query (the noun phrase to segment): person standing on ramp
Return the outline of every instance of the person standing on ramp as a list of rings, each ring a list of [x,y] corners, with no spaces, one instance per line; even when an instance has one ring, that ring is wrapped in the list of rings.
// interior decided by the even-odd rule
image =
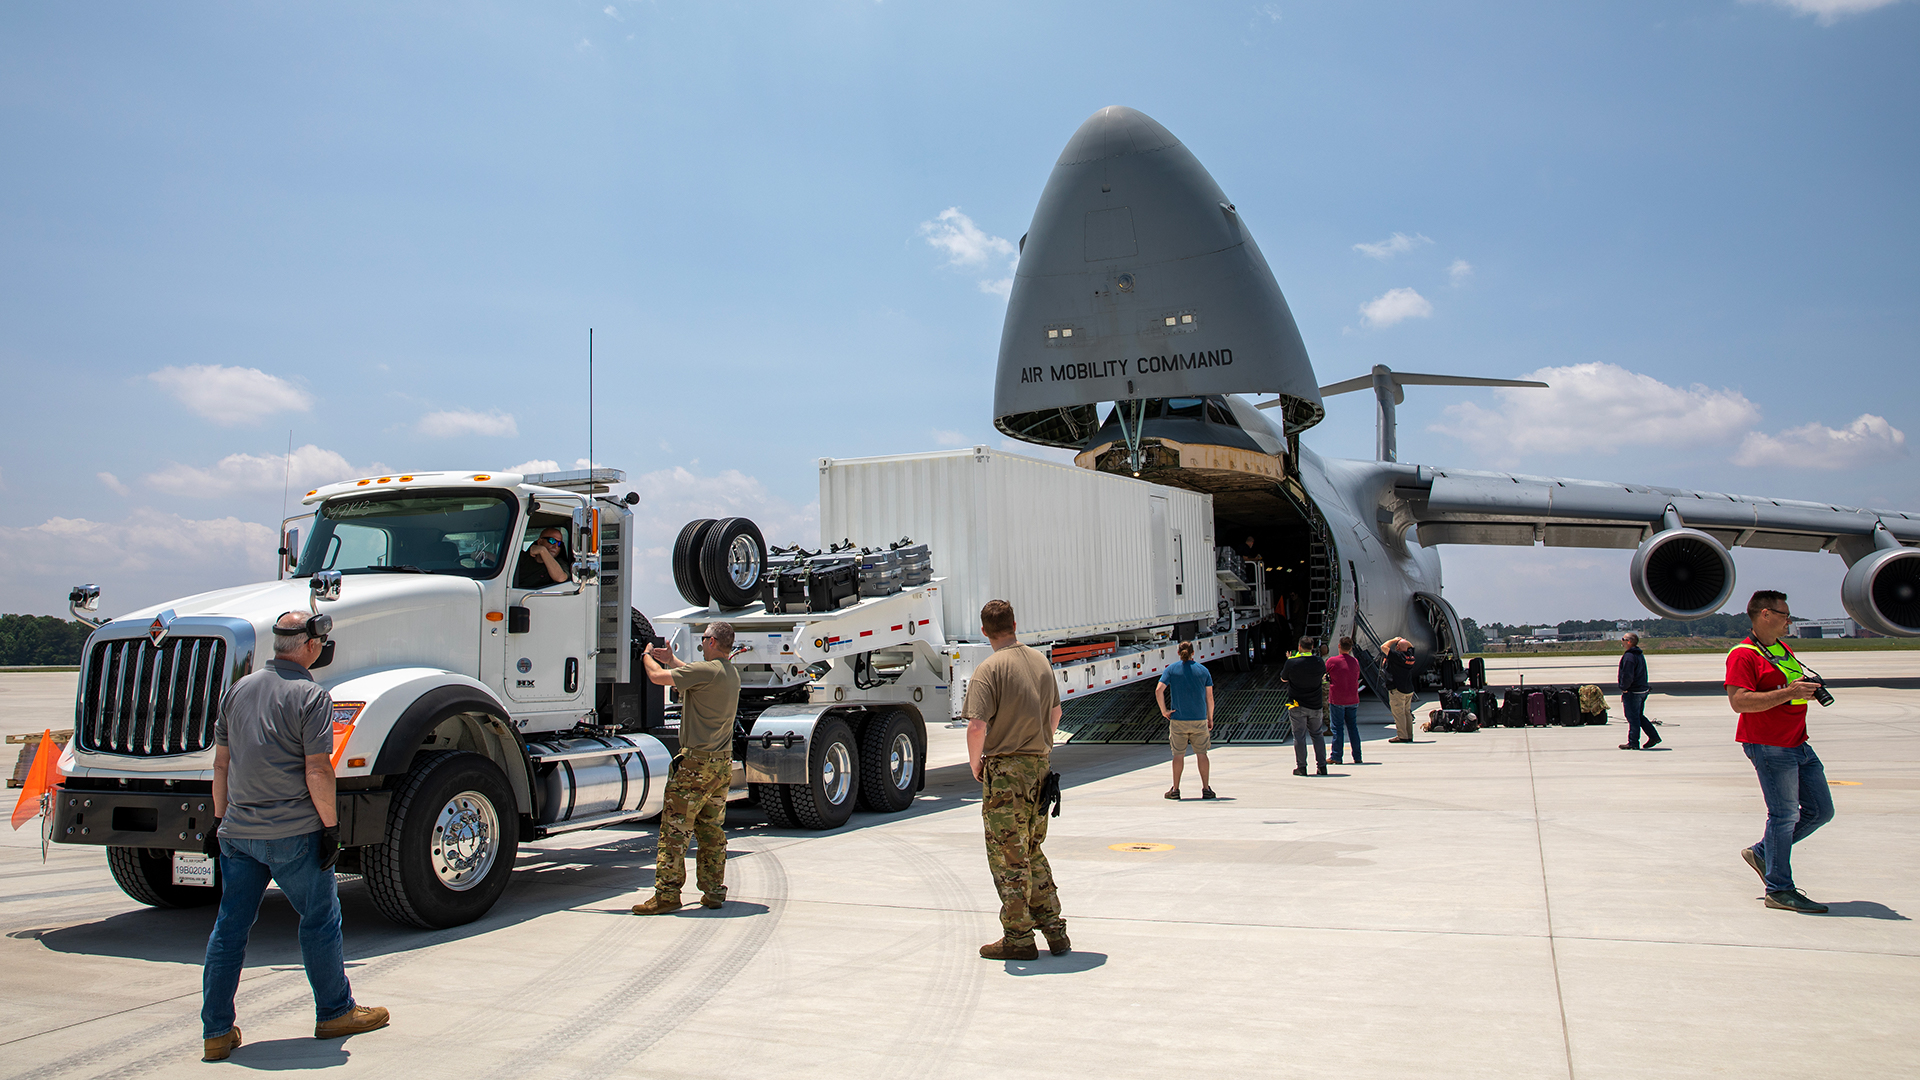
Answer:
[[[1048,658],[1017,641],[1014,613],[1007,601],[991,600],[981,610],[981,628],[995,652],[975,669],[966,692],[962,714],[968,719],[967,742],[972,773],[983,785],[982,809],[989,867],[1001,902],[1002,939],[979,948],[984,959],[1036,960],[1035,929],[1043,934],[1053,955],[1068,954],[1070,945],[1050,867],[1041,849],[1048,822],[1041,795],[1049,774],[1050,751],[1061,714],[1059,694]]]
[[[741,685],[740,673],[731,661],[735,632],[730,622],[714,622],[700,638],[702,662],[684,663],[667,647],[653,647],[642,657],[647,676],[653,684],[674,687],[681,696],[680,756],[666,791],[659,829],[654,897],[631,908],[636,916],[672,913],[681,907],[680,893],[686,878],[685,853],[690,832],[698,842],[697,877],[703,907],[718,909],[724,905],[726,845],[724,822],[732,772],[732,743]]]

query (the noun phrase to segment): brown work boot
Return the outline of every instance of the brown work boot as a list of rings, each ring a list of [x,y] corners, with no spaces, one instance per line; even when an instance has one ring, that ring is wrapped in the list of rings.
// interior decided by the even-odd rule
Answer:
[[[315,1039],[330,1039],[368,1032],[387,1026],[390,1019],[389,1011],[383,1007],[356,1006],[340,1017],[316,1023]]]
[[[724,891],[703,893],[700,902],[702,907],[710,909],[719,909],[724,905],[726,895]]]
[[[1055,956],[1066,955],[1071,951],[1071,943],[1064,924],[1052,929],[1040,928],[1039,932],[1046,941],[1050,953]]]
[[[979,951],[981,957],[996,960],[1036,960],[1039,952],[1031,938],[1025,944],[1012,944],[1004,937],[998,941],[982,946]]]
[[[223,1035],[212,1038],[204,1039],[203,1061],[219,1061],[227,1059],[232,1050],[242,1044],[241,1030],[236,1025]]]
[[[655,896],[644,902],[632,906],[632,912],[637,915],[650,915],[667,914],[677,912],[681,906],[681,899],[677,893],[672,894],[656,892]]]

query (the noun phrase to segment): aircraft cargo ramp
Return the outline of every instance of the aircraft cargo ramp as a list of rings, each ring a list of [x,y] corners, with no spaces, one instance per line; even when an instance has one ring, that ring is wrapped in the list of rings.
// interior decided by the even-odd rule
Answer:
[[[1292,728],[1288,716],[1286,687],[1277,664],[1262,664],[1245,673],[1214,673],[1215,725],[1210,737],[1214,744],[1254,744],[1292,741]],[[1155,701],[1154,680],[1138,685],[1118,688],[1104,693],[1063,703],[1060,729],[1072,743],[1145,744],[1166,741],[1168,723],[1160,715]]]

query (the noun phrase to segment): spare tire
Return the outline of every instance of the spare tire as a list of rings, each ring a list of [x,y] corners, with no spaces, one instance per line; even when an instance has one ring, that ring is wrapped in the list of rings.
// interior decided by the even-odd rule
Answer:
[[[703,542],[714,523],[714,519],[697,519],[686,524],[680,532],[675,542],[672,557],[672,568],[676,586],[681,595],[692,605],[702,607],[708,606],[711,598],[700,571],[700,557]]]
[[[698,564],[701,578],[714,603],[723,608],[744,608],[759,597],[767,560],[765,543],[759,528],[750,520],[742,516],[718,520],[707,530],[701,543]]]

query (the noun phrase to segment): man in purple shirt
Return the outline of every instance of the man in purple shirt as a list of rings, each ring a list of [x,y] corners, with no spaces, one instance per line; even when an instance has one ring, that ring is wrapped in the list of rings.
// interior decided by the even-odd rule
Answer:
[[[1345,636],[1338,641],[1338,654],[1327,659],[1326,668],[1329,681],[1329,725],[1332,737],[1330,760],[1335,765],[1343,764],[1343,730],[1351,741],[1354,765],[1363,764],[1357,718],[1360,673],[1358,661],[1352,654],[1355,643],[1353,637]]]

